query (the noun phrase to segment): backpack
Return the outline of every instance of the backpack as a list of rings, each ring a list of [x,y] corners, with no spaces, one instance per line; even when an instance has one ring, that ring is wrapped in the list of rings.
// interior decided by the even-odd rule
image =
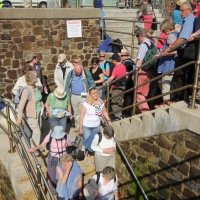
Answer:
[[[85,156],[85,146],[84,148],[83,141],[84,141],[82,136],[81,135],[77,135],[79,136],[76,136],[75,140],[72,146],[67,147],[67,153],[69,153],[73,158],[78,160],[80,161],[84,160]]]
[[[144,64],[152,60],[157,53],[157,50],[154,44],[152,42],[150,46],[145,42],[144,43],[147,47],[148,49],[143,60],[142,64]],[[149,64],[142,68],[145,69],[155,68],[155,67],[157,64],[157,60],[154,60],[153,62]]]
[[[15,108],[15,109],[18,108],[19,104],[21,99],[22,93],[24,89],[27,90],[28,94],[28,101],[30,101],[32,97],[32,95],[30,89],[26,86],[22,87],[21,85],[19,88],[20,89],[18,89],[16,94],[14,98]]]
[[[104,68],[106,72],[106,65],[109,64],[110,72],[109,78],[112,74],[113,70],[115,66],[112,62],[108,61],[107,60],[104,64]]]
[[[123,46],[122,45],[112,44],[111,43],[112,48],[112,52],[115,53],[120,53],[123,48]],[[114,42],[112,43],[115,43],[122,44],[121,40],[117,39],[112,41]]]
[[[100,176],[101,172],[96,172],[97,177],[96,184],[98,185],[100,178]],[[115,184],[116,181],[116,177],[115,175],[114,182]]]
[[[135,70],[136,68],[136,64],[133,60],[129,59],[125,60],[121,63],[123,64],[127,62],[131,63],[132,67],[132,70]],[[127,72],[129,72],[128,70]]]
[[[46,146],[47,151],[48,150],[51,150],[51,146],[52,138],[53,138],[51,134],[49,140],[49,141]],[[67,140],[67,134],[65,134],[64,139]],[[56,139],[55,138],[55,140],[56,140]]]

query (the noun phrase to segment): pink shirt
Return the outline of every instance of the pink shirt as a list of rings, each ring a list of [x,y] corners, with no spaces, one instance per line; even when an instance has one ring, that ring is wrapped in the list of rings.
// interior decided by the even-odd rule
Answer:
[[[52,139],[50,148],[51,154],[51,155],[56,157],[60,157],[64,154],[66,153],[66,148],[68,140],[68,137],[65,138],[67,139],[66,141],[64,137],[61,139],[57,139],[56,141],[53,137]],[[45,138],[42,144],[47,143],[49,142],[50,138],[50,132]],[[57,152],[62,152],[63,150],[64,152],[60,154],[56,153]]]
[[[168,36],[166,36],[168,35],[162,32],[159,36],[160,38],[164,38],[163,39],[159,39],[157,43],[157,47],[158,49],[162,49],[166,40],[164,39],[167,39]]]

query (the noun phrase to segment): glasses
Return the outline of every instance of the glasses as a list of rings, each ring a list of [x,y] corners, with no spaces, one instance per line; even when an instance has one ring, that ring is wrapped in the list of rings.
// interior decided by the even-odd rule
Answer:
[[[180,12],[183,12],[189,9],[184,9],[186,10],[180,10]]]
[[[34,59],[38,59],[35,55],[33,58]]]
[[[102,57],[106,57],[104,56],[99,56]]]

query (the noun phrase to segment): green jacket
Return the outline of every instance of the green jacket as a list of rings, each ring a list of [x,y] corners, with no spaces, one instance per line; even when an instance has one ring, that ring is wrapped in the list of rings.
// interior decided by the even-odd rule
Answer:
[[[93,87],[97,86],[96,85],[91,75],[91,73],[84,69],[83,68],[82,75],[82,79],[84,86],[86,92],[88,92],[89,88]],[[71,85],[72,79],[74,76],[75,75],[74,70],[71,70],[68,74],[66,82],[66,92],[69,97],[71,97]]]

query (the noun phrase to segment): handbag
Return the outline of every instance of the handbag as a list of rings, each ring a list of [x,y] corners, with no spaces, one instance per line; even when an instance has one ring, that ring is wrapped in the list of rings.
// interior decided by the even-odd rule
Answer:
[[[153,30],[157,30],[158,28],[157,23],[152,23],[152,26],[151,27]],[[152,5],[153,16],[154,14],[153,21],[153,22],[157,22],[156,16],[154,10],[154,9]]]
[[[153,30],[157,30],[157,28],[158,28],[156,23],[152,23],[151,29],[152,27]],[[153,22],[157,22],[157,19],[155,18],[153,18]]]
[[[192,41],[186,44],[185,48],[183,48],[183,53],[182,57],[186,58],[187,59],[196,60],[197,58],[199,43],[199,41],[197,40],[193,40],[195,41]]]

